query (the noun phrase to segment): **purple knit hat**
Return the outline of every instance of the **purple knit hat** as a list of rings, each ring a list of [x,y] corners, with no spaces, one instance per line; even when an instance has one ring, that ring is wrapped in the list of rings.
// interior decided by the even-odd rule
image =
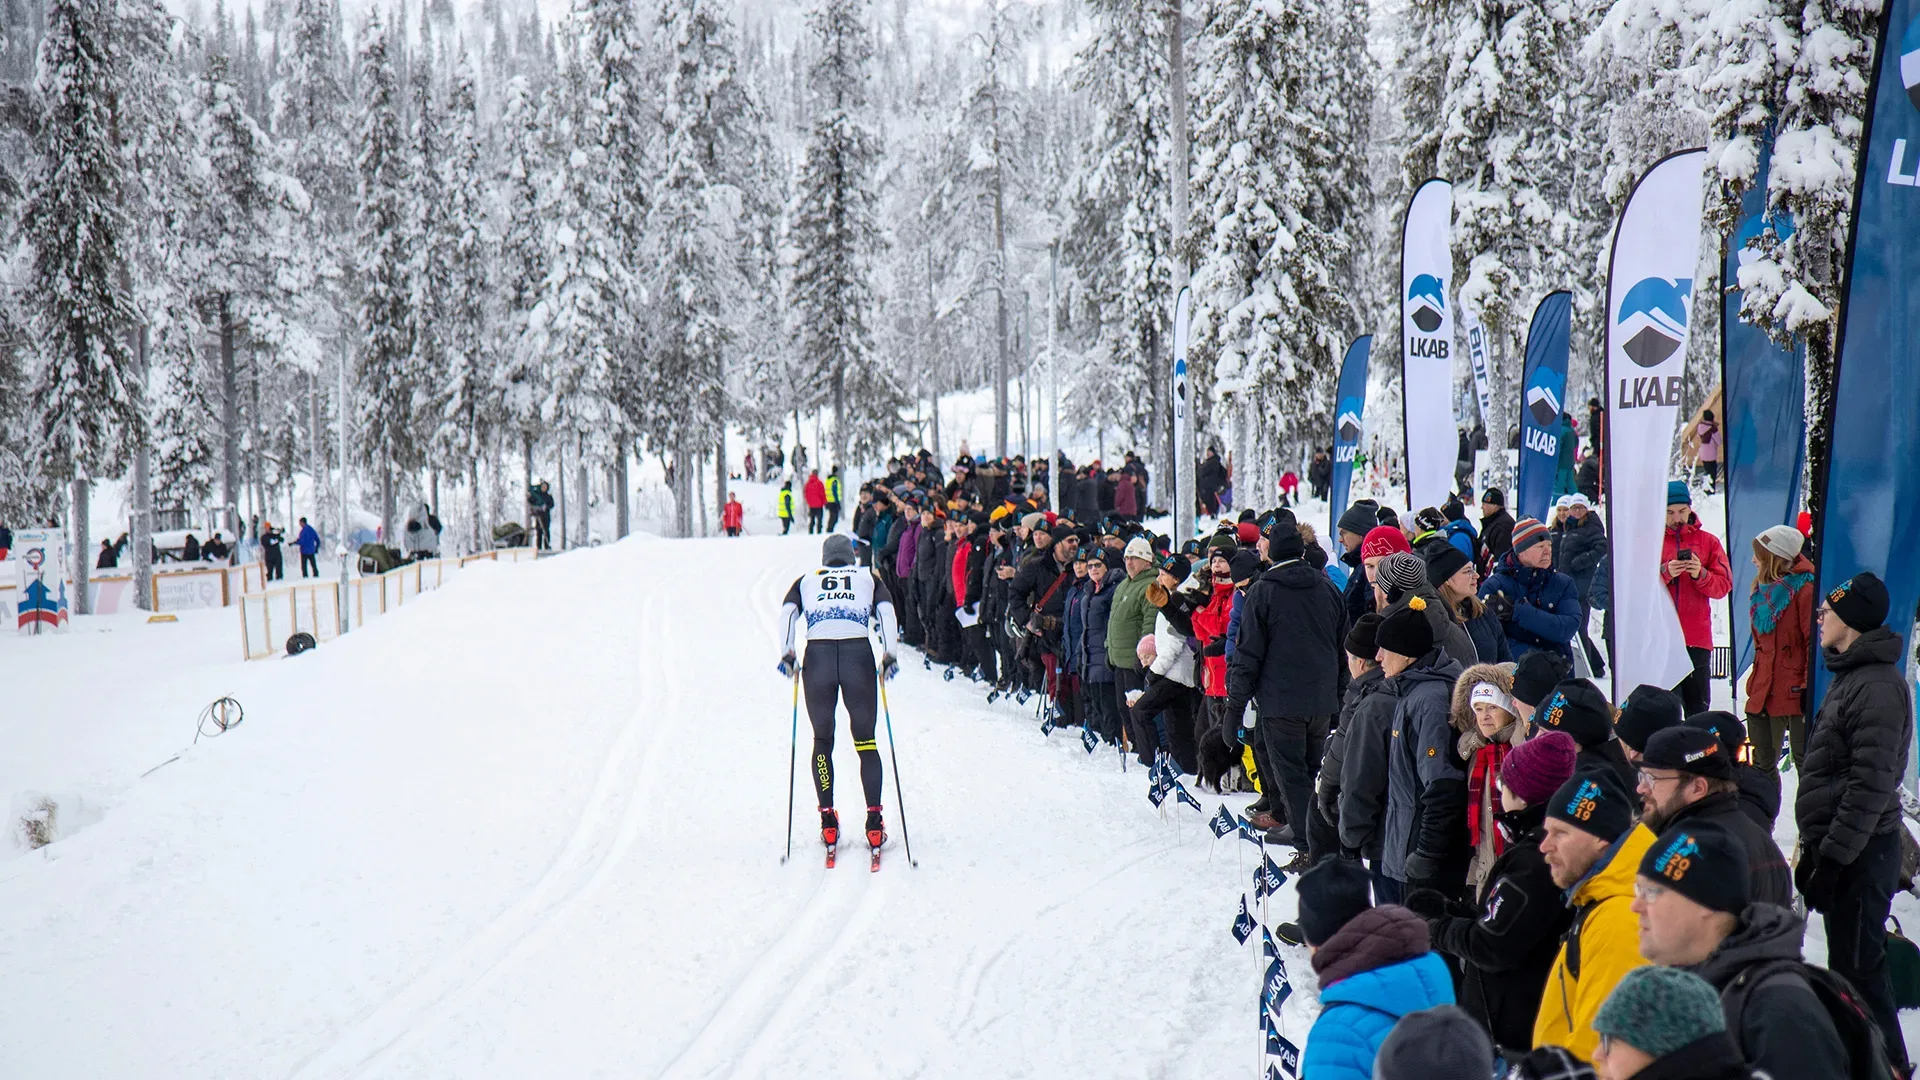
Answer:
[[[1545,731],[1534,735],[1511,752],[1501,764],[1499,778],[1514,794],[1531,805],[1543,803],[1571,777],[1575,771],[1578,745],[1572,737],[1561,731]]]

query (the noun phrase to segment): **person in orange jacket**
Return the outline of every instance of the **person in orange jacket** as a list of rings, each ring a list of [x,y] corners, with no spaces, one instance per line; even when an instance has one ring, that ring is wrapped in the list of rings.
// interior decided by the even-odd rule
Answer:
[[[722,525],[727,536],[732,537],[741,536],[743,529],[744,507],[738,500],[737,493],[729,492],[728,501],[723,508],[722,515]]]
[[[1721,542],[1701,526],[1691,507],[1691,492],[1684,481],[1676,480],[1669,482],[1667,516],[1660,573],[1675,606],[1694,671],[1674,690],[1681,694],[1687,715],[1708,710],[1710,685],[1709,668],[1712,647],[1711,602],[1728,596],[1732,587],[1731,567]]]

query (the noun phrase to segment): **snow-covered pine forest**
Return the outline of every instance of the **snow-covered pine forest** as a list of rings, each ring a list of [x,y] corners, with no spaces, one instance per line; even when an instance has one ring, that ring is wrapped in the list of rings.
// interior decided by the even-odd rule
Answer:
[[[1271,464],[1325,439],[1339,354],[1357,333],[1396,335],[1399,225],[1407,194],[1429,174],[1454,180],[1456,294],[1493,336],[1496,407],[1511,410],[1528,312],[1545,291],[1572,288],[1577,316],[1569,400],[1593,392],[1610,224],[1636,175],[1673,149],[1710,146],[1709,236],[1698,279],[1717,282],[1720,245],[1771,141],[1770,200],[1796,223],[1790,238],[1766,234],[1742,273],[1747,319],[1808,342],[1810,406],[1829,390],[1838,280],[1878,0],[1187,0],[577,0],[570,10],[497,0],[215,2],[16,0],[1,6],[0,221],[8,254],[0,300],[0,521],[85,520],[92,482],[126,476],[136,506],[279,506],[297,474],[315,478],[315,515],[333,522],[342,445],[356,502],[379,507],[390,537],[401,507],[426,498],[474,545],[521,507],[534,475],[608,492],[626,525],[630,467],[643,457],[675,462],[676,526],[695,531],[696,476],[726,476],[725,432],[755,449],[815,415],[816,465],[938,443],[924,400],[1028,371],[1058,373],[1074,420],[1168,469],[1167,396],[1172,295],[1192,283],[1198,439]],[[1715,289],[1695,288],[1692,394],[1716,380]],[[1399,415],[1396,364],[1375,364],[1374,414]]]

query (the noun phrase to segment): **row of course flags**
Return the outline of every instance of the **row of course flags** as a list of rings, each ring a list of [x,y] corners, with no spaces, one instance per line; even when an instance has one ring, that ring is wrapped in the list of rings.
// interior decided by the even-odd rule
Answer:
[[[1820,417],[1828,434],[1825,474],[1813,478],[1817,568],[1821,592],[1865,569],[1877,573],[1889,587],[1895,631],[1906,635],[1920,597],[1920,560],[1900,557],[1920,526],[1920,357],[1920,246],[1909,242],[1920,209],[1920,0],[1889,0],[1882,12],[1847,248],[1831,397]],[[1684,149],[1656,162],[1637,182],[1616,226],[1606,289],[1604,480],[1613,584],[1612,676],[1615,696],[1642,682],[1671,687],[1692,671],[1677,617],[1656,572],[1664,527],[1666,489],[1681,410],[1700,250],[1706,150]],[[1762,141],[1760,168],[1723,250],[1721,397],[1728,535],[1735,546],[1771,525],[1795,523],[1801,504],[1808,427],[1802,343],[1740,320],[1742,289],[1770,269],[1758,252],[1793,235],[1794,222],[1767,208],[1771,135]],[[1408,202],[1402,234],[1400,366],[1408,509],[1442,505],[1452,489],[1459,442],[1451,411],[1454,330],[1451,184],[1436,177],[1421,184]],[[1541,299],[1530,326],[1518,393],[1522,446],[1515,512],[1544,519],[1550,509],[1566,413],[1571,297],[1558,290]],[[1374,341],[1362,336],[1346,352],[1335,397],[1330,530],[1350,501],[1352,460],[1366,427],[1365,390]],[[1488,409],[1486,336],[1463,312],[1483,415]],[[1743,618],[1734,617],[1734,674],[1751,664],[1752,647]],[[1753,579],[1746,558],[1736,558],[1735,604],[1745,604]],[[1828,673],[1816,664],[1816,686],[1823,689]]]
[[[1293,989],[1275,940],[1258,912],[1264,914],[1268,898],[1278,893],[1289,878],[1266,851],[1263,834],[1245,819],[1233,814],[1223,803],[1209,820],[1209,828],[1218,840],[1234,836],[1257,845],[1260,854],[1252,875],[1251,901],[1243,891],[1230,933],[1243,948],[1258,931],[1264,968],[1259,997],[1260,1063],[1258,1074],[1268,1080],[1299,1077],[1300,1050],[1281,1030],[1281,1006],[1293,995]]]

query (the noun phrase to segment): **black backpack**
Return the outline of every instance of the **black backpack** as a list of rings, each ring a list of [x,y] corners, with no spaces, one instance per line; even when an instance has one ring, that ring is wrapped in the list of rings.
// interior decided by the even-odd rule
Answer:
[[[1848,1076],[1855,1080],[1893,1080],[1897,1076],[1890,1063],[1883,1035],[1859,994],[1843,976],[1796,959],[1778,959],[1749,967],[1730,982],[1720,995],[1729,1035],[1745,1057],[1746,1051],[1740,1036],[1742,1016],[1750,996],[1763,985],[1778,979],[1799,978],[1809,986],[1829,1015],[1848,1054],[1851,1066]]]

